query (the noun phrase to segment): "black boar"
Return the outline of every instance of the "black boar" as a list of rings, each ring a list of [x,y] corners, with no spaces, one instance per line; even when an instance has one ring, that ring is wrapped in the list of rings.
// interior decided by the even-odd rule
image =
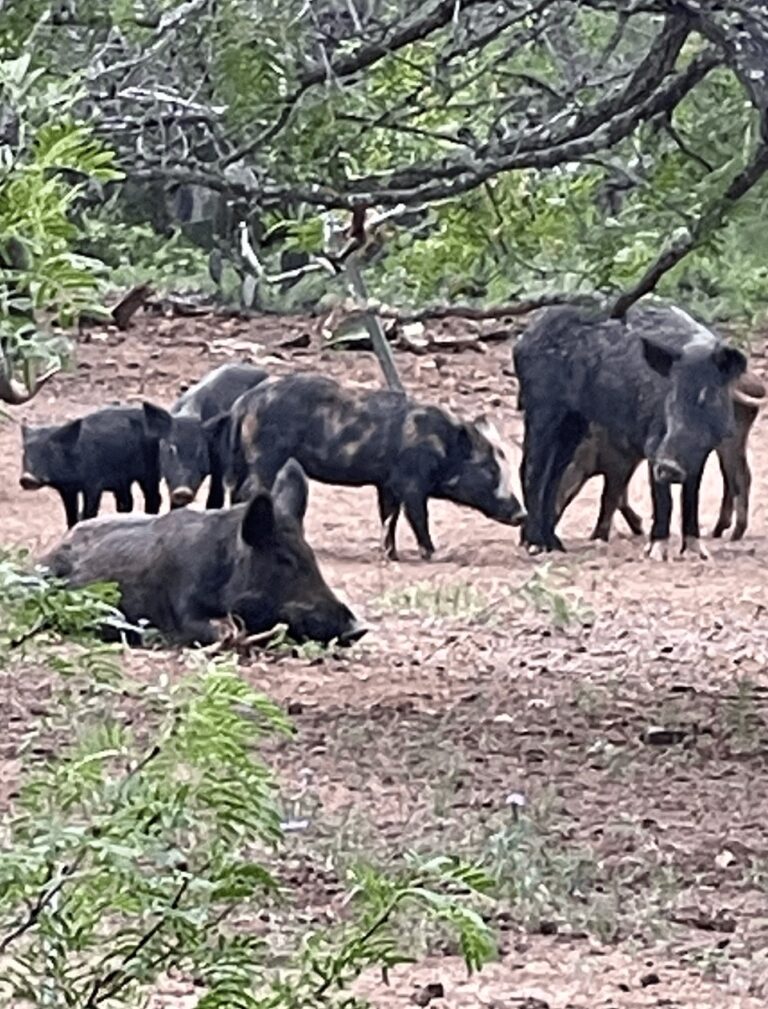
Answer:
[[[294,639],[350,642],[365,633],[348,608],[336,598],[324,580],[301,528],[307,500],[307,481],[298,464],[291,460],[279,473],[272,493],[259,493],[248,503],[220,511],[175,510],[158,517],[141,516],[103,517],[79,525],[39,563],[74,588],[101,581],[118,583],[121,593],[120,609],[132,625],[146,620],[175,643],[206,645],[218,638],[212,620],[232,615],[239,618],[248,632],[257,633],[285,621]]]
[[[241,397],[233,408],[231,423],[231,469],[228,479],[232,486],[233,500],[243,500],[257,487],[270,487],[277,472],[290,456],[297,460],[312,479],[353,486],[372,485],[376,486],[386,556],[396,558],[395,531],[401,506],[415,534],[422,558],[429,559],[435,550],[429,531],[427,501],[432,496],[476,508],[490,518],[512,525],[520,524],[525,515],[512,490],[513,470],[511,458],[492,423],[483,417],[472,423],[459,420],[440,407],[415,403],[400,393],[386,390],[345,390],[335,381],[315,373],[271,379]]]
[[[92,518],[98,514],[102,494],[106,491],[114,493],[118,512],[129,512],[133,509],[132,483],[140,483],[147,513],[158,514],[160,506],[158,443],[146,433],[143,411],[139,408],[114,406],[104,408],[79,419],[61,425],[45,426],[22,426],[23,454],[20,484],[27,491],[49,486],[57,490],[64,505],[68,528],[74,526],[79,520]],[[79,494],[83,497],[82,511],[79,505]]]
[[[208,475],[211,479],[206,508],[221,508],[224,502],[222,445],[226,444],[224,425],[228,411],[240,395],[262,382],[267,376],[267,372],[248,364],[225,364],[213,370],[184,392],[168,411],[150,403],[144,403],[145,419],[149,433],[160,440],[160,463],[162,475],[168,487],[172,508],[185,506],[193,501],[200,486]]]
[[[558,521],[567,506],[579,492],[587,480],[596,475],[605,477],[598,520],[591,535],[592,539],[608,540],[615,510],[619,510],[634,535],[642,534],[642,521],[628,503],[627,486],[635,469],[641,460],[612,443],[604,429],[592,424],[587,437],[579,446],[562,479],[558,493],[556,513]],[[712,533],[713,537],[720,537],[731,525],[735,511],[736,517],[731,536],[732,541],[741,539],[747,529],[751,475],[747,457],[747,445],[750,432],[766,394],[765,385],[754,375],[748,371],[738,379],[733,391],[735,431],[723,440],[716,448],[724,483],[722,502],[718,519]]]
[[[704,464],[709,452],[731,433],[733,425],[732,385],[746,369],[746,358],[685,313],[673,307],[640,305],[632,307],[623,321],[600,318],[588,310],[570,306],[544,310],[525,331],[513,351],[526,427],[521,471],[528,516],[523,536],[532,551],[564,548],[555,533],[557,495],[562,477],[592,422],[604,428],[621,452],[650,460],[654,514],[649,549],[652,556],[665,556],[671,513],[670,483],[683,483],[683,549],[699,550],[698,496]]]

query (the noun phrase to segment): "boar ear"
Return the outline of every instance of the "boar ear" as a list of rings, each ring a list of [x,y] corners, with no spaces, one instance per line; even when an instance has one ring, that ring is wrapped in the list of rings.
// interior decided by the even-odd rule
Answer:
[[[253,549],[257,550],[264,549],[274,542],[275,532],[275,516],[273,503],[270,495],[262,492],[257,494],[250,502],[246,509],[241,528],[241,532],[244,542]]]
[[[740,377],[746,371],[747,361],[745,355],[739,350],[726,346],[720,346],[713,354],[713,360],[718,369],[726,382],[730,382]]]
[[[78,439],[81,430],[82,420],[78,419],[62,426],[53,436],[56,442],[66,447],[70,447],[74,446]]]
[[[275,510],[294,519],[301,525],[305,516],[308,499],[308,483],[303,469],[295,459],[290,458],[279,471],[274,484],[272,493]]]
[[[172,419],[170,413],[164,409],[148,402],[142,404],[143,409],[145,426],[150,435],[159,438],[167,438],[170,433],[172,424]]]
[[[681,358],[682,351],[671,348],[665,347],[645,337],[641,338],[643,353],[646,361],[650,367],[663,377],[667,377],[674,363]]]

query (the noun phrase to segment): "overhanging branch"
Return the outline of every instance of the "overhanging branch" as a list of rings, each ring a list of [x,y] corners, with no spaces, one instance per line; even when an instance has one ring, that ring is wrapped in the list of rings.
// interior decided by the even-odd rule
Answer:
[[[610,316],[621,318],[637,300],[654,290],[660,279],[690,253],[718,227],[728,212],[755,186],[768,170],[768,145],[760,143],[753,157],[744,168],[732,181],[724,193],[713,201],[689,229],[687,233],[664,249],[635,285],[616,299],[609,310]]]

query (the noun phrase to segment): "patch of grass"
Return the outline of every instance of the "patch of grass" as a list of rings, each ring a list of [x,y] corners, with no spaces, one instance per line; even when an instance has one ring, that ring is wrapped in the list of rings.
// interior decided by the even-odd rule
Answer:
[[[385,593],[377,601],[382,609],[392,612],[429,615],[435,617],[463,617],[476,618],[487,612],[489,605],[489,598],[468,582],[442,583],[419,582],[415,584]]]
[[[583,603],[580,593],[571,587],[561,585],[566,576],[564,572],[553,570],[551,564],[543,564],[517,590],[519,595],[537,611],[550,617],[554,625],[561,628],[576,624],[589,625],[594,621],[594,613]]]
[[[735,692],[726,696],[723,701],[722,713],[728,730],[733,737],[751,749],[760,746],[766,727],[756,703],[755,690],[755,683],[747,677],[741,676],[735,680]]]

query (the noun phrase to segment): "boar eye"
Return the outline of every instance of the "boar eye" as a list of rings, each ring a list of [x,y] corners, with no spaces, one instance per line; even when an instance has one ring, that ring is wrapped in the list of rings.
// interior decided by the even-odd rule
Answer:
[[[295,558],[291,554],[284,552],[277,552],[276,561],[278,566],[287,570],[289,569],[294,570],[297,566]]]

